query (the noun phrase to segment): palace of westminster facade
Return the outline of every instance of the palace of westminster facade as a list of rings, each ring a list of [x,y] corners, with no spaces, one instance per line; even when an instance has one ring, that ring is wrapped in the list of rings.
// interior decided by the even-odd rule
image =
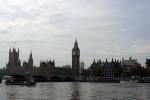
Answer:
[[[119,60],[113,59],[109,62],[106,58],[106,61],[97,60],[94,60],[90,67],[88,69],[84,69],[84,63],[82,67],[80,61],[80,48],[79,50],[77,39],[74,43],[74,46],[72,50],[72,67],[69,65],[58,67],[55,66],[55,62],[54,60],[40,61],[40,66],[38,67],[34,67],[33,64],[32,52],[30,53],[28,61],[24,61],[22,65],[21,62],[19,58],[19,49],[16,50],[15,48],[9,50],[9,59],[7,63],[6,64],[6,68],[0,70],[1,71],[11,74],[11,73],[20,74],[24,73],[27,74],[35,75],[50,76],[68,76],[79,77],[83,76],[94,77],[98,76],[99,77],[119,77],[123,74],[129,73],[131,69],[136,68],[141,68],[141,64],[138,63],[137,59],[132,59],[130,56],[129,60],[123,60],[125,59]],[[150,60],[148,59],[146,59],[146,67],[150,68]]]
[[[69,65],[58,67],[55,66],[55,61],[53,60],[40,61],[40,67],[37,67],[33,66],[33,61],[32,52],[30,53],[28,61],[24,61],[21,65],[21,62],[19,56],[19,47],[16,51],[16,48],[10,49],[9,52],[9,59],[7,63],[6,64],[6,68],[5,68],[2,70],[0,70],[6,73],[13,74],[23,74],[21,73],[34,75],[49,76],[56,76],[61,75],[70,76],[79,77],[80,71],[79,72],[80,68],[80,48],[79,50],[77,39],[74,43],[74,46],[72,50],[72,67]]]

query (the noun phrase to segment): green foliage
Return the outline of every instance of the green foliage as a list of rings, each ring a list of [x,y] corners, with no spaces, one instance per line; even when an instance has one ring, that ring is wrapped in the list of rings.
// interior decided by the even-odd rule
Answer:
[[[132,68],[130,72],[127,74],[130,76],[134,76],[145,77],[147,74],[146,69],[143,67],[136,67],[138,68],[134,67],[136,68]]]

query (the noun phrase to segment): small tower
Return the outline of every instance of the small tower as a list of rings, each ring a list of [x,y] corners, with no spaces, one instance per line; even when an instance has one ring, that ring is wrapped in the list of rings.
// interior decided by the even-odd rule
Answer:
[[[33,66],[33,60],[32,55],[32,51],[31,51],[28,61],[28,67],[32,68]]]
[[[146,60],[145,65],[147,69],[150,69],[150,59],[145,58],[147,59]]]
[[[19,58],[19,48],[17,52],[16,48],[13,48],[12,51],[10,47],[9,52],[9,60],[6,66],[8,68],[21,67],[21,62]]]
[[[80,63],[80,48],[79,50],[77,39],[74,44],[74,46],[72,50],[72,68],[73,74],[75,77],[79,77]]]

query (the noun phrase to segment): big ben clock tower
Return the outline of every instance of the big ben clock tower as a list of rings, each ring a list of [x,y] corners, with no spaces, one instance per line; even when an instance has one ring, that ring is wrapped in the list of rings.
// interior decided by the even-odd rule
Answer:
[[[72,50],[72,68],[73,74],[75,77],[79,77],[80,61],[80,48],[79,50],[77,39],[74,44],[74,46]]]

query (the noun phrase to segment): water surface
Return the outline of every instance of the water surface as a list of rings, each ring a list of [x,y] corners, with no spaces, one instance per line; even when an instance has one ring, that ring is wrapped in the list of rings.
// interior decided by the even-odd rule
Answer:
[[[33,87],[21,86],[6,86],[4,83],[0,84],[0,100],[150,100],[150,84],[129,83],[87,83],[61,82],[52,82],[48,83],[37,83],[37,85]]]

